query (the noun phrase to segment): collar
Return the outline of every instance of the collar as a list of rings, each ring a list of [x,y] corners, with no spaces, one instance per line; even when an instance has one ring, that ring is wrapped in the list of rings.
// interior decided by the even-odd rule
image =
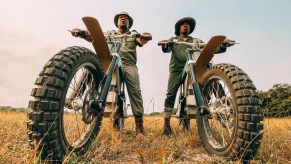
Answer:
[[[184,41],[184,37],[183,39],[179,34],[178,39],[178,40],[188,42],[192,40],[194,39],[190,36],[188,36]]]
[[[130,34],[131,32],[129,29],[126,33],[126,34]],[[121,34],[118,30],[117,33],[118,35],[122,35]]]

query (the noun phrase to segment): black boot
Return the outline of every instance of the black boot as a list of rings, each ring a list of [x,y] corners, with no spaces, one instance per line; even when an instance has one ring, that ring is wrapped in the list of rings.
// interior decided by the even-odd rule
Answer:
[[[168,136],[172,135],[172,131],[170,123],[170,117],[168,118],[165,117],[164,120],[164,127],[163,134],[167,136]]]
[[[135,117],[136,131],[136,135],[140,134],[144,134],[143,121],[143,117]]]

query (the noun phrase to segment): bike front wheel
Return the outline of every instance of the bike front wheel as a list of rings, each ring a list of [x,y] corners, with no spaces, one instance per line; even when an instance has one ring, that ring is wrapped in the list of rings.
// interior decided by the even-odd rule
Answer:
[[[197,114],[197,123],[199,134],[206,150],[209,153],[228,157],[232,159],[248,160],[252,159],[257,152],[262,138],[262,134],[263,126],[260,122],[263,118],[259,104],[259,98],[254,85],[249,77],[240,69],[234,65],[226,64],[217,64],[207,71],[202,80],[202,92],[211,115],[201,115]]]
[[[64,156],[68,155],[74,152],[79,155],[84,154],[91,144],[92,144],[100,129],[103,114],[102,110],[98,111],[94,111],[91,107],[90,103],[98,98],[99,94],[98,88],[104,75],[98,57],[90,50],[83,47],[70,47],[61,51],[48,61],[39,75],[35,83],[38,86],[32,90],[33,100],[29,102],[29,107],[32,111],[28,113],[29,122],[28,123],[28,136],[30,146],[37,151],[37,155],[44,159],[56,161],[63,160]]]

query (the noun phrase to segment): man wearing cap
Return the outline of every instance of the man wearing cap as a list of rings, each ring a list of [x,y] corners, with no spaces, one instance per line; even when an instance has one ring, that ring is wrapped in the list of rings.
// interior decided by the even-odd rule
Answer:
[[[162,50],[164,53],[168,53],[172,51],[169,67],[169,69],[170,75],[169,75],[167,91],[166,98],[164,104],[164,127],[163,134],[168,136],[172,134],[172,130],[170,124],[170,120],[175,102],[177,92],[180,85],[182,73],[184,67],[187,60],[187,56],[185,50],[188,47],[185,45],[176,45],[167,44],[163,45]],[[185,17],[176,22],[175,27],[175,37],[171,37],[168,41],[172,41],[175,39],[179,41],[180,42],[190,42],[188,43],[198,42],[196,43],[202,42],[201,40],[196,38],[191,38],[193,37],[189,36],[194,30],[196,23],[194,19],[190,17]],[[217,51],[216,53],[226,52],[226,47],[221,46]]]
[[[136,134],[144,134],[143,123],[143,116],[144,112],[143,103],[140,87],[139,77],[137,65],[136,66],[137,61],[137,57],[136,48],[137,46],[141,47],[148,42],[148,40],[139,38],[135,36],[130,37],[126,37],[122,38],[121,43],[122,41],[122,46],[120,52],[122,63],[123,68],[125,75],[125,80],[127,88],[131,106],[135,118],[136,128]],[[114,16],[114,23],[118,29],[117,34],[131,34],[130,28],[132,27],[133,23],[133,19],[128,13],[123,11],[118,14]],[[86,36],[80,36],[88,41],[92,41],[90,34],[86,31]],[[73,33],[72,31],[72,35],[77,37],[79,33]],[[148,34],[147,32],[143,34]]]

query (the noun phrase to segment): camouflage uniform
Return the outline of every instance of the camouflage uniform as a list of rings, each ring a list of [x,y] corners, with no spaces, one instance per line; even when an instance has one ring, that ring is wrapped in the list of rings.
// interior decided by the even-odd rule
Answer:
[[[129,97],[131,106],[133,113],[134,116],[139,118],[142,117],[144,112],[143,103],[140,87],[140,84],[138,70],[137,65],[136,67],[137,57],[136,48],[137,46],[141,47],[143,46],[136,42],[136,37],[134,36],[135,37],[130,37],[122,38],[121,43],[122,41],[122,46],[120,52],[121,59],[122,61],[122,65],[125,75],[125,79],[126,85],[128,92]],[[128,31],[127,34],[131,34],[131,31]]]

